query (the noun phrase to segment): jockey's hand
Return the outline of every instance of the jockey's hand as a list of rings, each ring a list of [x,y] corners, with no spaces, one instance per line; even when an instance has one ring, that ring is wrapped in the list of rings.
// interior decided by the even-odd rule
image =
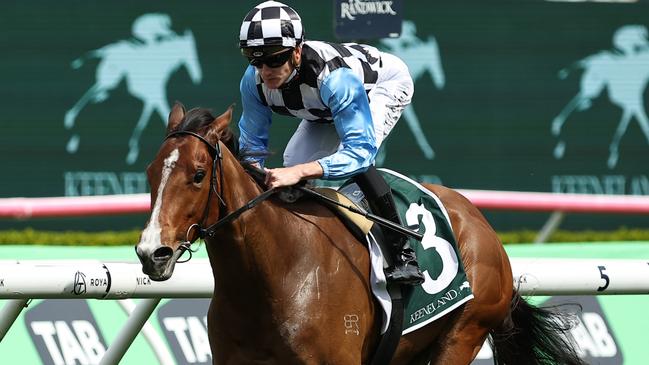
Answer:
[[[310,163],[301,164],[289,167],[272,169],[265,169],[266,173],[266,178],[265,182],[269,189],[280,187],[291,186],[296,184],[302,180],[322,177],[323,173],[322,168],[318,162],[308,162]]]
[[[301,180],[301,176],[299,174],[296,170],[294,165],[294,167],[282,168],[269,169],[265,169],[266,173],[266,178],[265,182],[269,189],[280,187],[289,186],[293,185],[297,183]]]

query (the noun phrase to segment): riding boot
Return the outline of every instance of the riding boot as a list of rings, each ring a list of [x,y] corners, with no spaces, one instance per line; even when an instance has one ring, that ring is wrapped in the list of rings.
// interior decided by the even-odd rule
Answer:
[[[409,285],[417,285],[423,283],[425,279],[419,268],[414,250],[409,246],[407,237],[401,233],[385,227],[381,226],[385,239],[388,243],[388,253],[391,257],[391,265],[386,270],[386,277],[388,281]],[[354,179],[364,193],[372,210],[377,214],[397,224],[402,225],[397,212],[395,203],[390,188],[373,165],[366,172],[355,176]]]
[[[417,285],[423,283],[425,279],[416,260],[416,255],[414,250],[410,247],[408,238],[404,234],[385,228],[383,231],[386,240],[391,247],[391,253],[393,260],[393,265],[386,269],[386,276],[388,280],[404,284],[413,285]],[[391,221],[401,225],[403,225],[398,215],[392,194],[390,192],[378,198],[373,204],[377,207],[372,209],[380,211],[382,216]]]

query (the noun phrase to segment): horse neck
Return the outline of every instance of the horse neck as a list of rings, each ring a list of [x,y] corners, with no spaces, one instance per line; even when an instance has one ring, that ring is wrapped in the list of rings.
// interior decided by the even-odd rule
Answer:
[[[222,176],[222,184],[221,189],[223,192],[223,198],[226,205],[228,213],[233,211],[244,205],[254,198],[263,193],[262,189],[244,169],[235,157],[227,149],[223,149],[223,156],[221,176]],[[243,216],[238,218],[232,224],[236,224]],[[258,209],[255,206],[252,210]]]
[[[275,328],[272,315],[256,315],[262,313],[275,313],[279,316],[287,316],[286,310],[297,310],[309,313],[310,303],[320,296],[319,280],[327,280],[333,288],[336,284],[339,291],[348,285],[342,278],[357,277],[363,268],[369,267],[369,258],[363,245],[350,244],[354,238],[336,217],[323,206],[306,201],[299,201],[293,204],[290,210],[273,201],[266,200],[243,214],[220,230],[214,239],[206,242],[214,278],[214,293],[212,304],[217,316],[226,317],[220,325],[229,327],[234,325],[228,321],[236,321],[236,327],[242,338],[262,328]],[[223,174],[223,197],[232,212],[263,192],[235,159],[229,157],[229,151],[224,151]]]
[[[208,249],[216,281],[225,280],[234,276],[241,280],[263,285],[265,274],[271,267],[277,265],[276,259],[281,260],[275,252],[279,242],[274,238],[274,231],[286,224],[288,211],[266,200],[245,212],[219,230],[212,242],[208,242]],[[251,200],[260,195],[263,191],[245,171],[238,161],[227,151],[223,150],[224,158],[221,169],[222,178],[221,195],[227,207],[227,212],[221,212],[221,217],[243,206]],[[213,197],[212,206],[218,206],[217,197]],[[291,248],[283,247],[280,251],[285,252]],[[210,217],[210,222],[216,221],[216,217]],[[291,232],[284,232],[287,239]],[[240,289],[240,284],[233,284]],[[223,283],[226,287],[229,283]]]

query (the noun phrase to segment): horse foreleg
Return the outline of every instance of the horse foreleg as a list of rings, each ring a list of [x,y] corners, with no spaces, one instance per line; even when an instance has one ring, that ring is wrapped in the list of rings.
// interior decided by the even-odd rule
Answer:
[[[421,128],[420,123],[412,105],[409,105],[404,109],[403,114],[407,123],[413,133],[414,136],[418,145],[424,154],[425,157],[430,160],[435,157],[434,151],[428,142]]]
[[[627,129],[633,114],[630,110],[624,110],[623,114],[612,141],[609,148],[610,152],[608,162],[608,166],[611,170],[616,166],[619,157],[619,153],[618,149],[621,138],[623,136]]]
[[[145,103],[143,110],[137,123],[134,129],[131,137],[129,141],[129,151],[126,158],[126,162],[130,165],[134,163],[137,159],[139,155],[139,140],[142,132],[147,125],[153,111],[153,104],[149,103]]]
[[[580,92],[571,99],[570,101],[562,110],[553,120],[551,129],[554,136],[559,136],[561,132],[562,127],[568,117],[577,107],[583,103],[584,99]]]
[[[551,129],[554,136],[559,136],[563,125],[567,119],[567,118],[577,107],[583,103],[585,99],[583,98],[581,93],[578,93],[563,109],[558,116],[556,116],[553,120]],[[565,142],[560,139],[554,149],[553,154],[556,159],[560,159],[563,158],[565,151]]]
[[[646,138],[648,143],[649,143],[649,120],[643,107],[641,105],[635,115],[642,130]]]
[[[101,95],[102,93],[106,93],[106,91],[101,91],[100,87],[96,83],[93,86],[89,88],[75,104],[72,108],[67,111],[64,118],[64,126],[66,129],[70,129],[74,126],[76,118],[81,110],[82,110],[89,101],[98,101],[102,100]]]
[[[80,112],[90,100],[95,101],[99,99],[102,92],[97,83],[87,90],[71,109],[66,112],[64,119],[64,127],[69,130],[74,127],[76,118]],[[72,154],[77,152],[80,141],[80,137],[78,134],[74,133],[67,142],[66,147],[67,152]],[[104,90],[103,93],[107,93]]]

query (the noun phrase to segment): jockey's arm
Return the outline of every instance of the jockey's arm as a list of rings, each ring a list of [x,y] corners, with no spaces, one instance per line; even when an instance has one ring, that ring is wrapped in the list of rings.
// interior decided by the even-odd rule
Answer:
[[[271,117],[272,113],[269,107],[263,104],[259,96],[255,79],[255,71],[253,66],[249,66],[243,76],[240,83],[240,88],[243,110],[239,123],[240,135],[239,140],[240,150],[260,154],[260,156],[252,156],[247,159],[250,162],[256,163],[263,166],[265,160],[264,155],[267,151],[270,125],[272,120]]]
[[[334,124],[341,141],[343,148],[331,155],[318,160],[284,168],[272,169],[267,169],[266,183],[270,188],[293,185],[302,180],[318,178],[331,179],[342,179],[366,170],[374,160],[377,150],[369,102],[362,83],[349,68],[341,68],[334,71],[323,80],[320,91],[321,100],[331,109]]]
[[[349,68],[339,68],[330,73],[323,81],[320,90],[321,99],[331,110],[334,124],[341,141],[342,148],[332,155],[319,159],[318,163],[323,167],[323,179],[340,179],[349,177],[364,171],[373,163],[378,151],[376,144],[374,128],[368,98],[361,80]]]

